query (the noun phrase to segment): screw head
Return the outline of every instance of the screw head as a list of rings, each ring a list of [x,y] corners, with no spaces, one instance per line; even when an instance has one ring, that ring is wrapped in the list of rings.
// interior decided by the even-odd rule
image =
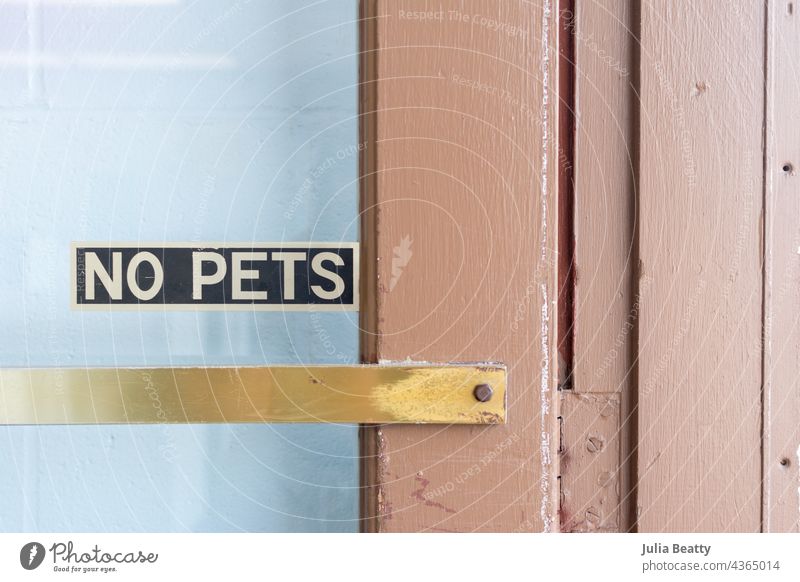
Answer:
[[[589,452],[594,453],[598,453],[602,450],[604,445],[603,440],[595,436],[590,436],[587,441],[586,447]]]
[[[492,387],[488,384],[480,384],[474,387],[473,394],[476,400],[483,403],[487,402],[491,399],[493,395],[493,391]]]

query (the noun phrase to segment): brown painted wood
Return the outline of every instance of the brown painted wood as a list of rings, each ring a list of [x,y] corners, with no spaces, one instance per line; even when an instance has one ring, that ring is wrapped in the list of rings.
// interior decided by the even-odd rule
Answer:
[[[800,215],[800,131],[800,114],[797,104],[800,93],[800,78],[797,73],[796,59],[800,45],[800,16],[784,2],[771,2],[768,7],[767,50],[767,129],[765,174],[766,184],[765,282],[764,409],[764,467],[763,530],[773,532],[800,532],[800,326],[797,321],[800,310],[800,233],[797,226]]]
[[[652,281],[641,299],[639,346],[639,531],[759,531],[761,527],[761,403],[762,231],[765,9],[762,3],[742,2],[724,6],[707,3],[683,3],[680,9],[661,1],[643,3],[641,26],[640,243],[641,275]]]
[[[557,530],[574,531],[798,531],[800,516],[800,385],[800,294],[800,235],[797,230],[800,148],[796,99],[800,83],[792,67],[800,40],[797,16],[785,3],[735,4],[725,9],[687,3],[680,11],[663,2],[579,2],[575,8],[571,50],[562,52],[561,69],[575,59],[575,91],[553,71],[558,11],[520,2],[470,4],[467,20],[399,15],[428,9],[423,2],[365,2],[365,47],[362,70],[365,153],[362,159],[363,223],[366,312],[362,310],[364,359],[444,361],[478,359],[502,360],[510,366],[510,426],[503,428],[372,427],[362,429],[365,531]],[[574,265],[562,255],[559,284],[569,286],[568,268],[576,265],[574,299],[554,309],[555,274],[554,248],[571,255],[569,245],[556,246],[556,217],[561,229],[575,228]],[[556,370],[553,354],[555,320],[571,323],[575,333],[558,336],[571,344],[571,390],[554,399]],[[470,23],[476,13],[506,22],[534,23],[533,43]],[[558,175],[562,194],[573,188],[561,166],[574,170],[574,225],[568,212],[557,216],[552,188]],[[575,135],[567,122],[556,123],[555,98],[569,95],[576,107]],[[541,82],[542,35],[550,41],[548,93]],[[563,453],[555,458],[555,415],[561,416]],[[600,455],[584,447],[593,432],[606,441]],[[558,518],[555,479],[559,474],[564,501]],[[600,415],[597,403],[614,403],[612,415]],[[541,102],[547,94],[548,122],[541,124]],[[553,154],[557,141],[567,145],[557,163]]]
[[[377,299],[378,281],[376,203],[377,166],[376,151],[377,56],[378,52],[377,35],[376,3],[371,0],[362,0],[359,5],[360,16],[359,35],[359,126],[360,142],[366,146],[361,149],[359,161],[360,188],[360,219],[361,279],[360,298],[361,304],[359,312],[361,361],[365,363],[378,363],[378,322]],[[359,465],[361,489],[360,496],[360,531],[367,533],[378,531],[379,484],[378,473],[382,466],[379,462],[379,429],[374,425],[360,425],[359,432],[360,461]]]
[[[488,360],[503,362],[509,367],[509,424],[501,427],[442,427],[390,426],[366,432],[364,449],[377,462],[365,464],[365,482],[376,519],[367,521],[380,531],[551,531],[557,527],[556,420],[554,336],[555,323],[556,167],[557,10],[551,2],[481,0],[445,8],[443,13],[422,18],[419,14],[439,8],[421,0],[367,2],[376,30],[369,41],[376,50],[374,66],[374,134],[367,146],[372,160],[362,169],[374,173],[364,208],[374,231],[367,253],[375,273],[374,320],[365,319],[365,357],[388,360],[443,361]]]
[[[590,0],[577,3],[573,12],[565,14],[575,47],[576,73],[575,198],[576,265],[575,352],[572,388],[577,393],[618,394],[621,406],[620,425],[616,428],[620,463],[610,477],[620,492],[616,523],[624,532],[635,526],[634,477],[636,432],[635,399],[635,345],[639,304],[633,275],[637,259],[634,222],[636,209],[634,179],[637,165],[638,127],[636,84],[638,65],[635,58],[637,12],[629,0],[599,1]],[[562,483],[577,472],[570,494],[585,507],[608,487],[580,477],[583,472],[598,473],[592,465],[602,461],[596,456],[586,456],[581,460],[591,465],[586,466],[571,462],[562,467]],[[570,418],[566,410],[561,410],[565,426],[584,423],[584,417]]]
[[[574,331],[575,307],[575,180],[574,174],[576,113],[575,108],[575,57],[576,21],[574,0],[562,0],[559,4],[559,57],[558,142],[559,146],[558,171],[558,271],[558,296],[557,345],[559,361],[559,387],[563,390],[571,389],[573,385],[574,351],[575,345]]]
[[[620,393],[611,394],[563,392],[561,410],[564,421],[562,427],[561,476],[561,530],[567,532],[618,532],[621,528],[620,520],[622,512],[621,495],[618,476],[621,463],[620,454]]]
[[[631,276],[635,260],[633,241],[634,199],[633,180],[635,136],[631,125],[635,97],[632,86],[632,50],[630,1],[609,2],[579,2],[572,22],[576,44],[579,91],[577,96],[576,173],[576,230],[579,234],[576,246],[578,276],[576,292],[577,306],[575,381],[574,390],[582,392],[623,392],[627,389],[632,358],[630,344],[637,313],[631,310],[633,303]]]

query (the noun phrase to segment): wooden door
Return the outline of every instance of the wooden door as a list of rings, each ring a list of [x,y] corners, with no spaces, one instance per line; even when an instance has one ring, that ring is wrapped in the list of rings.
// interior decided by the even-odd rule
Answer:
[[[800,43],[796,9],[792,2],[735,2],[722,7],[709,3],[485,0],[432,4],[420,0],[362,1],[362,218],[363,262],[362,349],[364,360],[499,361],[509,366],[509,423],[501,427],[362,427],[362,522],[368,531],[799,531],[800,369],[800,241],[796,166],[800,163],[795,56]]]

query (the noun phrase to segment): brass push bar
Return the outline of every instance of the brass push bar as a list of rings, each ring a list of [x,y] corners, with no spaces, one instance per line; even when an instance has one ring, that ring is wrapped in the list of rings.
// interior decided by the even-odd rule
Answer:
[[[265,422],[504,424],[506,415],[506,369],[496,365],[367,365],[363,366],[294,366],[264,367],[0,369],[0,425],[86,424],[232,423]]]

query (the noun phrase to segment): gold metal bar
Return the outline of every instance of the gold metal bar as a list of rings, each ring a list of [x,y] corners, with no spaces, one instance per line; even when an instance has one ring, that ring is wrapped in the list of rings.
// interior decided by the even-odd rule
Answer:
[[[401,366],[368,365],[364,366],[307,367],[303,366],[214,368],[138,368],[0,369],[0,425],[175,423],[218,423],[271,422],[499,424],[505,423],[506,370],[498,365],[417,365]],[[491,386],[491,397],[485,402],[487,391],[483,384]]]

